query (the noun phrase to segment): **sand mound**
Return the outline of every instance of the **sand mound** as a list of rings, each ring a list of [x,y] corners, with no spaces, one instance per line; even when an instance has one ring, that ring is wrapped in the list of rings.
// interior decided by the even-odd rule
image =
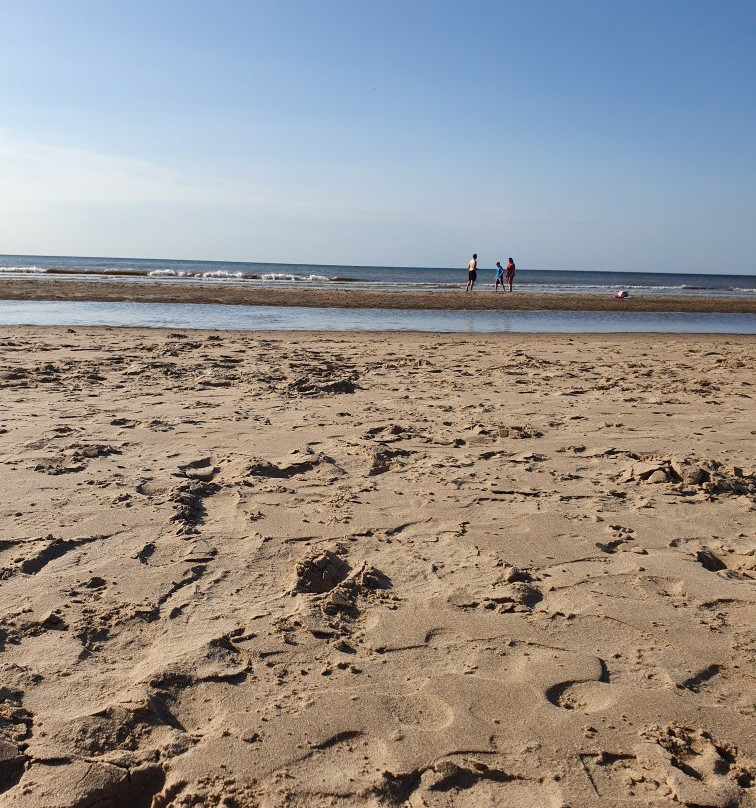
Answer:
[[[679,491],[693,491],[698,490],[711,495],[756,495],[756,475],[744,472],[740,467],[727,465],[715,460],[701,460],[691,457],[670,457],[646,456],[629,466],[619,478],[621,482],[629,482],[659,484],[673,484]]]
[[[298,592],[322,594],[332,590],[347,577],[351,568],[343,559],[330,550],[325,550],[314,555],[303,559],[298,562],[296,568],[296,582],[292,591]]]

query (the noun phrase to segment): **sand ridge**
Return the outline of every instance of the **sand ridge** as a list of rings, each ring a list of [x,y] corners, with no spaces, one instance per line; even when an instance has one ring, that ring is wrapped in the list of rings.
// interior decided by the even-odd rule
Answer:
[[[225,333],[19,327],[4,329],[0,342],[3,517],[0,533],[0,805],[27,808],[257,806],[753,806],[756,787],[754,599],[754,347],[756,337]]]

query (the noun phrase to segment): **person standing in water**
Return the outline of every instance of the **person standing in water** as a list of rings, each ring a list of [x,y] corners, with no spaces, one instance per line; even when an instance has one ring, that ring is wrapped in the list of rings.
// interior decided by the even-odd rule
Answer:
[[[466,292],[471,292],[477,279],[477,254],[474,254],[468,264],[468,280],[466,288]]]
[[[512,287],[516,272],[516,267],[512,257],[509,257],[506,269],[506,282],[509,287],[509,291],[512,292],[513,291]]]
[[[495,287],[494,291],[497,292],[500,284],[504,292],[505,288],[504,269],[499,261],[497,261],[496,264]]]

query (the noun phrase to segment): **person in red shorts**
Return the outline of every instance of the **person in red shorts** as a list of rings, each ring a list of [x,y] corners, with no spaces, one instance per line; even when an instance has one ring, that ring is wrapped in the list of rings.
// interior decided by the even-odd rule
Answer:
[[[516,267],[512,257],[509,257],[506,269],[506,282],[509,287],[509,291],[512,292],[513,291],[512,287],[516,272]]]

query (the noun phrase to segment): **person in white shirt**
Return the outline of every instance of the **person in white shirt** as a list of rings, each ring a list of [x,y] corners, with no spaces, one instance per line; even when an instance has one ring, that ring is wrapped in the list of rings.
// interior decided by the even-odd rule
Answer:
[[[471,292],[477,279],[477,254],[473,254],[472,258],[468,264],[468,280],[466,288],[466,292]]]

